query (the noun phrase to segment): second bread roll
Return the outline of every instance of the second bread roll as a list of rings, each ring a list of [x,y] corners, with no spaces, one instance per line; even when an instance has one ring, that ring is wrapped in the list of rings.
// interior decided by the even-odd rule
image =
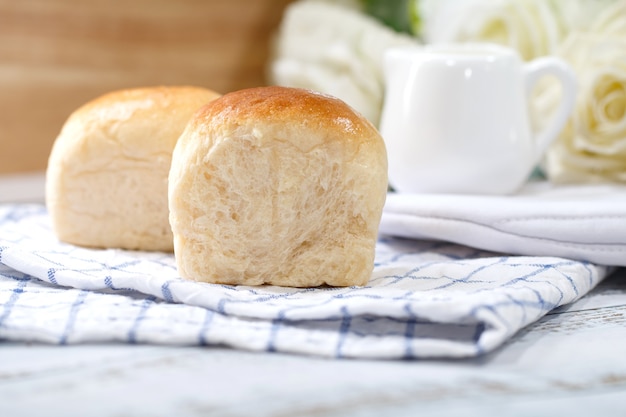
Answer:
[[[191,116],[202,106],[220,95],[210,90],[189,86],[164,86],[128,89],[112,92],[93,100],[76,110],[68,119],[54,144],[49,160],[46,179],[46,201],[55,233],[61,241],[88,247],[168,251],[173,251],[172,233],[168,223],[167,182],[173,148]]]
[[[300,287],[365,285],[371,277],[379,222],[387,190],[387,162],[384,142],[373,125],[340,100],[306,90],[281,87],[260,87],[227,94],[203,107],[190,122],[174,150],[169,180],[170,222],[174,236],[175,254],[179,272],[185,278],[213,283],[254,285],[267,284]]]

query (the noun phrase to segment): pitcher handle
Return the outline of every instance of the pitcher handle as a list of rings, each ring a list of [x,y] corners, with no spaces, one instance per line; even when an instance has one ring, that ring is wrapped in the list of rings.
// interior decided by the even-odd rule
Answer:
[[[524,65],[526,94],[530,98],[533,88],[540,78],[547,75],[553,75],[559,80],[562,86],[562,94],[561,101],[557,110],[553,117],[546,125],[543,130],[535,134],[536,153],[535,154],[536,160],[539,160],[550,144],[556,139],[566,123],[574,107],[577,90],[576,78],[572,69],[566,62],[559,58],[553,57],[542,57],[534,60]]]

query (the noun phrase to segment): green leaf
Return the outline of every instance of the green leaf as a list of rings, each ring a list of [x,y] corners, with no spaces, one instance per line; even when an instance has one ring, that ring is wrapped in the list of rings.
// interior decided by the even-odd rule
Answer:
[[[419,22],[419,16],[417,12],[416,0],[361,0],[365,12],[369,15],[374,17],[389,27],[399,32],[414,34],[414,28],[421,26]]]

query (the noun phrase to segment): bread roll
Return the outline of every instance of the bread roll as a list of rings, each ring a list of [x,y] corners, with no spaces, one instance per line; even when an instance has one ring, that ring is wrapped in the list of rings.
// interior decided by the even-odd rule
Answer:
[[[46,182],[46,200],[54,231],[60,240],[77,245],[92,247],[164,251],[173,251],[173,240],[168,220],[167,191],[167,179],[174,145],[194,112],[219,95],[211,90],[194,87],[154,87],[123,90],[107,94],[84,105],[70,116],[54,144],[49,159]]]
[[[267,284],[296,287],[365,285],[371,276],[378,229],[387,188],[387,162],[384,142],[374,126],[339,99],[301,89],[281,87],[260,87],[227,94],[203,107],[191,120],[175,147],[169,179],[170,222],[174,236],[175,255],[179,272],[184,278],[213,283],[254,285]]]

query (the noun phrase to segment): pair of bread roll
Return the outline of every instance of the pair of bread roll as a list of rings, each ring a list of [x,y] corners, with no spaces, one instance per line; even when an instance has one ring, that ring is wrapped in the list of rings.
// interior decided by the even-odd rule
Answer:
[[[384,143],[374,126],[340,100],[307,90],[282,87],[262,87],[238,91],[221,96],[209,90],[187,87],[161,87],[113,92],[82,107],[69,118],[53,148],[49,162],[47,180],[47,203],[58,239],[82,246],[170,251],[173,247],[180,275],[185,278],[212,283],[256,285],[267,284],[298,287],[366,285],[372,273],[377,232],[387,187],[387,163]]]

